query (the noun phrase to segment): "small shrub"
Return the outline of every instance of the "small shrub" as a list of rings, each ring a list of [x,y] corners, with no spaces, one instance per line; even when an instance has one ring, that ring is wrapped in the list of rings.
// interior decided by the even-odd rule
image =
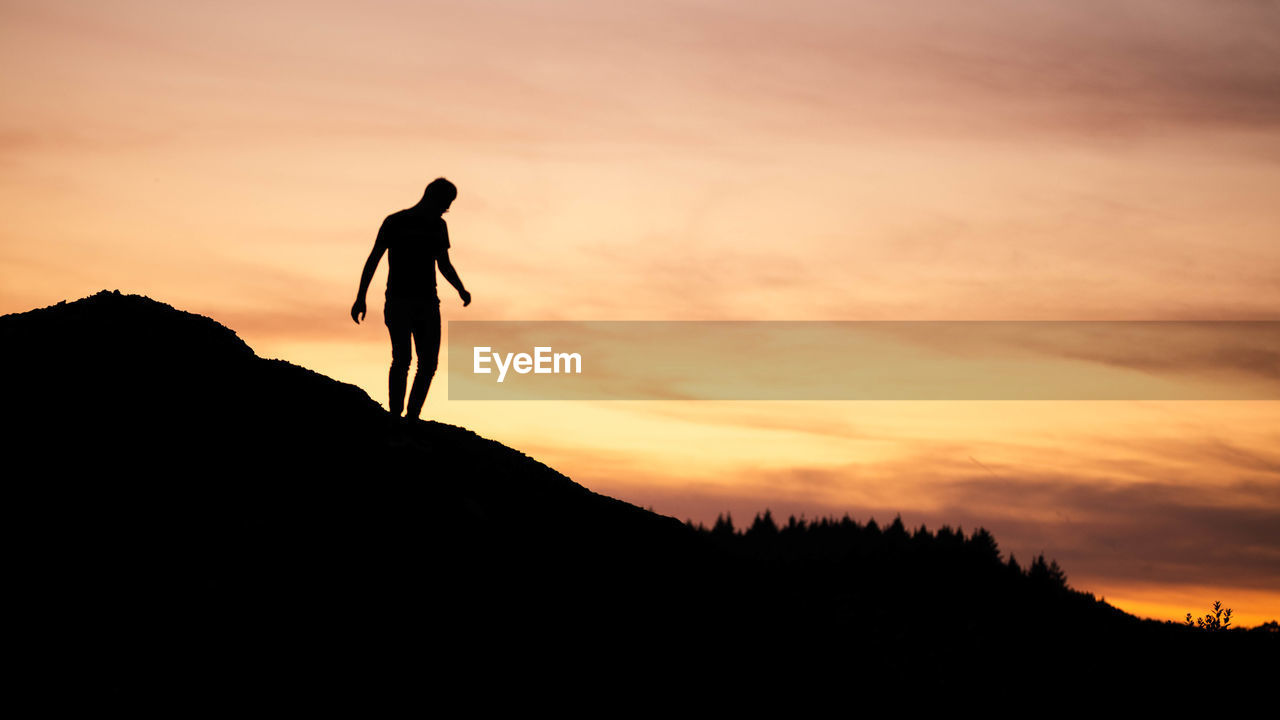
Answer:
[[[1208,631],[1217,631],[1226,630],[1230,624],[1232,612],[1230,608],[1223,609],[1220,601],[1214,601],[1212,613],[1206,613],[1203,617],[1193,618],[1191,613],[1187,613],[1185,621],[1186,626]]]

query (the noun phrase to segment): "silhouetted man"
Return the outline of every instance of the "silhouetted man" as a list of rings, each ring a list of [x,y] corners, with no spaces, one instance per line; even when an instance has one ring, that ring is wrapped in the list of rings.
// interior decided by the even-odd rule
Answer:
[[[416,347],[418,362],[405,416],[410,421],[418,419],[437,366],[441,334],[441,320],[434,267],[438,264],[441,273],[458,292],[466,307],[472,299],[450,261],[447,226],[443,218],[457,194],[457,188],[445,178],[438,178],[428,185],[421,200],[413,207],[392,214],[383,221],[373,248],[364,266],[357,297],[350,315],[357,325],[366,315],[366,294],[382,254],[388,252],[389,269],[383,317],[390,333],[392,347],[392,362],[389,375],[389,409],[394,417],[401,417],[410,360],[410,339]]]

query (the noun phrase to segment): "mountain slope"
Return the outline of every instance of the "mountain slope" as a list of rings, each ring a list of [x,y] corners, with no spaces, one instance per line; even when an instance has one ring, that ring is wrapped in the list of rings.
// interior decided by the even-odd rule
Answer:
[[[1130,616],[1061,585],[1008,571],[989,536],[967,539],[849,525],[740,534],[707,533],[585,489],[540,462],[461,428],[426,421],[409,432],[389,431],[386,413],[361,390],[288,363],[258,358],[233,332],[211,320],[142,297],[103,292],[82,300],[0,318],[6,425],[4,452],[20,547],[17,577],[34,668],[42,675],[96,682],[117,694],[210,692],[270,697],[320,678],[416,678],[393,685],[402,691],[428,678],[438,686],[482,666],[495,677],[632,676],[670,684],[681,677],[846,677],[853,669],[941,669],[960,653],[978,664],[1036,657],[1039,668],[1129,658],[1185,660],[1187,634]]]
[[[647,578],[678,554],[684,564],[700,544],[684,524],[589,491],[521,453],[457,427],[424,422],[407,436],[389,432],[386,413],[362,391],[285,362],[258,358],[234,333],[212,321],[142,297],[103,292],[83,300],[0,318],[9,476],[23,498],[31,600],[48,622],[39,631],[107,657],[127,647],[132,655],[173,654],[205,667],[253,657],[242,648],[268,648],[297,661],[319,648],[363,648],[386,658],[390,637],[431,635],[465,650],[470,639],[480,647],[499,637],[545,638],[548,618],[582,627],[613,621],[620,598],[631,608],[656,591]],[[447,620],[442,626],[417,625],[426,615]]]

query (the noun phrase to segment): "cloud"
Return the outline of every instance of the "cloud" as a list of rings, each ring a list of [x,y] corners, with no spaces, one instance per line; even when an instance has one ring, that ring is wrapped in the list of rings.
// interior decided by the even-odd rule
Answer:
[[[957,31],[958,41],[929,35],[922,62],[938,74],[945,85],[1002,101],[1005,110],[1024,112],[1035,120],[1101,133],[1130,129],[1193,125],[1269,129],[1280,123],[1280,11],[1271,3],[1221,3],[1198,0],[1153,3],[1137,2],[1096,2],[1056,3],[1045,1],[983,4],[990,14]]]
[[[1007,479],[972,477],[932,488],[941,501],[936,513],[943,517],[969,517],[995,530],[1000,539],[1016,546],[1040,538],[1067,567],[1087,568],[1090,575],[1128,581],[1141,580],[1174,583],[1212,583],[1280,590],[1280,487],[1238,483],[1221,489],[1172,485],[1155,482],[1124,484],[1050,480],[1021,476]],[[1042,519],[1046,509],[1053,509],[1055,519]]]
[[[1259,383],[1259,397],[1273,399],[1280,386],[1280,322],[1184,322],[1134,323],[1117,322],[1079,324],[1080,332],[1075,335],[1073,324],[1058,326],[1051,324],[1027,325],[1029,331],[1011,339],[1016,345],[1031,348],[1054,357],[1063,357],[1114,367],[1134,369],[1155,375],[1230,380],[1238,378]]]
[[[1115,586],[1139,582],[1172,585],[1234,586],[1280,592],[1280,487],[1274,467],[1266,466],[1271,479],[1250,478],[1205,484],[1205,479],[1118,481],[1101,469],[1092,473],[1071,473],[1029,469],[1012,470],[946,454],[922,453],[894,462],[762,470],[742,469],[732,475],[732,482],[669,478],[644,478],[643,472],[591,478],[588,485],[682,519],[710,522],[718,515],[730,511],[740,525],[768,507],[778,518],[849,515],[863,522],[873,517],[882,524],[900,514],[908,526],[986,528],[992,531],[1006,555],[1013,553],[1025,562],[1040,552],[1057,559],[1067,571],[1104,585]]]
[[[1205,127],[1268,130],[1280,123],[1280,12],[1272,3],[1224,3],[1199,0],[1156,2],[1001,0],[958,4],[944,0],[898,4],[813,1],[779,7],[709,4],[683,18],[683,28],[657,43],[671,43],[689,69],[686,81],[700,82],[749,111],[742,119],[778,123],[803,119],[823,134],[884,125],[943,133],[1004,134],[1012,127],[1069,132],[1099,138],[1178,128]]]

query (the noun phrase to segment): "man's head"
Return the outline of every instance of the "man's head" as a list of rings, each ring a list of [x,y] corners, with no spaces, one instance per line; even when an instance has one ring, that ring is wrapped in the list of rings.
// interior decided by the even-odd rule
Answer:
[[[445,212],[457,196],[457,187],[445,178],[438,178],[427,185],[421,202],[419,204],[433,211]]]

